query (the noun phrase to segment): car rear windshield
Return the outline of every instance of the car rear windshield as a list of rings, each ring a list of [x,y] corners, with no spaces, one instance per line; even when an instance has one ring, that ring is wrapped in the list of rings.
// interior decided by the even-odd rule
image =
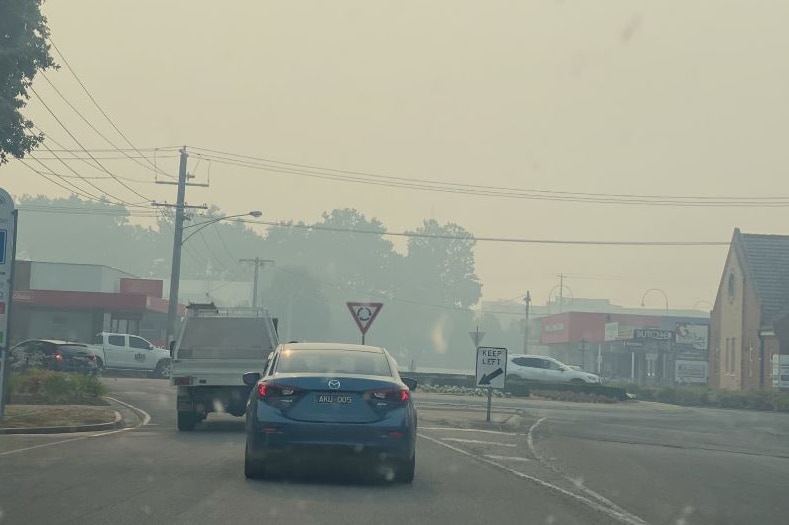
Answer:
[[[392,372],[385,354],[379,353],[328,349],[324,350],[285,350],[280,354],[276,368],[276,373],[305,373],[328,374],[352,374],[381,376],[392,377]]]

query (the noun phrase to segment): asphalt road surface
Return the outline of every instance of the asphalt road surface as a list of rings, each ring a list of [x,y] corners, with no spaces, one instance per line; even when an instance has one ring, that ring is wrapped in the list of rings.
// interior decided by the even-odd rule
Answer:
[[[166,382],[147,379],[108,379],[112,397],[145,412],[122,410],[134,427],[109,433],[47,436],[0,436],[0,523],[38,524],[147,523],[224,523],[271,519],[296,524],[434,523],[438,524],[579,523],[671,524],[788,523],[785,491],[789,481],[789,417],[777,414],[682,408],[646,403],[588,405],[522,400],[495,400],[496,411],[518,415],[507,428],[484,427],[483,399],[425,394],[417,395],[421,425],[414,485],[389,484],[335,465],[300,472],[279,481],[246,481],[242,474],[244,436],[242,419],[215,415],[193,433],[177,433],[174,422],[174,392]]]

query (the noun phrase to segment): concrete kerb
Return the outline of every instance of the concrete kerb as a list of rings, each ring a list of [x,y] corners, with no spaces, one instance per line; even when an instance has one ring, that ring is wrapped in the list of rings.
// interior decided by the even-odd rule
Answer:
[[[484,430],[492,430],[512,432],[516,433],[522,430],[528,417],[525,413],[519,410],[491,413],[491,422],[485,421],[485,410],[465,409],[429,406],[420,406],[419,411],[420,426],[440,426],[450,428],[462,428]]]
[[[66,433],[89,432],[112,430],[123,427],[124,419],[120,412],[114,410],[115,418],[113,422],[93,424],[47,427],[17,428],[0,428],[0,434],[10,435],[15,434],[55,434]]]

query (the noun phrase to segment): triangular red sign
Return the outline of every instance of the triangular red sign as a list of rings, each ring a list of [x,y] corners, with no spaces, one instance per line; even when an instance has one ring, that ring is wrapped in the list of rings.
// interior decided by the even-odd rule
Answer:
[[[383,306],[383,303],[368,303],[348,302],[347,305],[354,319],[362,334],[366,334],[379,312]]]

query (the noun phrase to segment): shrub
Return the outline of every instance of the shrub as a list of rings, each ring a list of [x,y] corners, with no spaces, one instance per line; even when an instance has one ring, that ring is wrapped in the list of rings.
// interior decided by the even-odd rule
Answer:
[[[39,369],[29,369],[23,372],[11,374],[9,384],[10,397],[15,402],[22,400],[52,404],[78,404],[93,401],[107,393],[106,387],[98,377]]]

